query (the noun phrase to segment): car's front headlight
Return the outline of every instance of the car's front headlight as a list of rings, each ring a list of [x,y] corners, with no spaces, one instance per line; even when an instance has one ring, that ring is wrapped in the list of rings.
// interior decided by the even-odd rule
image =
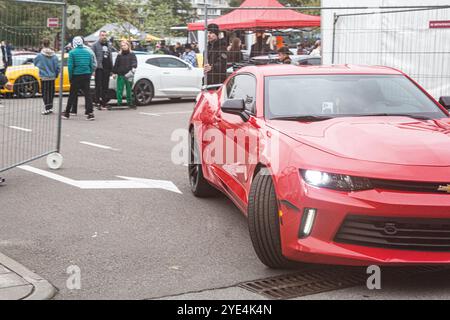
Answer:
[[[368,178],[358,177],[351,176],[338,174],[328,173],[318,171],[310,170],[300,170],[302,176],[306,183],[313,186],[331,189],[341,191],[357,191],[368,190],[373,189],[372,183]]]

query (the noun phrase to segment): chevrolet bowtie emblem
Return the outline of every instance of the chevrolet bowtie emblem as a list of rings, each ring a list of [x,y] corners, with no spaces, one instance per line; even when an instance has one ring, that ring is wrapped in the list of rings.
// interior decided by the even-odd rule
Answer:
[[[439,186],[438,191],[450,193],[450,185],[445,185],[447,186]]]

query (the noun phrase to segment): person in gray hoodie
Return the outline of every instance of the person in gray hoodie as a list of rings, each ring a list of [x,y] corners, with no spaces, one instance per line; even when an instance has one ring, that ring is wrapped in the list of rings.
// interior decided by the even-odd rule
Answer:
[[[58,77],[60,72],[60,65],[58,57],[56,55],[54,50],[50,48],[50,41],[47,39],[45,39],[41,42],[43,47],[41,51],[34,60],[34,64],[39,70],[39,74],[41,81],[42,95],[44,102],[45,110],[41,113],[44,115],[48,115],[53,113],[53,102],[55,94],[55,81]]]

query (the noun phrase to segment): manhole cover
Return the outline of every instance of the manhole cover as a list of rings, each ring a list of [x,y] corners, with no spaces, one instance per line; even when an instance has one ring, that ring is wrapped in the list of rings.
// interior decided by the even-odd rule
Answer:
[[[306,269],[300,272],[268,278],[244,283],[240,284],[240,287],[264,296],[270,299],[288,299],[316,294],[319,293],[357,286],[365,284],[369,276],[366,271],[366,268],[354,267],[324,267],[322,268],[316,268]],[[382,276],[389,279],[396,279],[413,276],[418,274],[442,271],[450,269],[448,266],[425,266],[423,267],[391,267],[382,269]]]

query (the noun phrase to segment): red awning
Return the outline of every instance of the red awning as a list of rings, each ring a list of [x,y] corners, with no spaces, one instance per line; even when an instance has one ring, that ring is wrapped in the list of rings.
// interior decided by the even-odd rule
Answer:
[[[213,23],[218,24],[221,30],[252,29],[272,29],[291,28],[314,27],[320,27],[321,20],[320,16],[306,15],[290,9],[283,10],[261,9],[246,9],[242,10],[236,9],[231,12],[218,18],[208,21],[208,24]],[[284,6],[276,0],[246,0],[240,7],[275,7],[279,8]],[[188,31],[204,30],[204,23],[200,22],[198,23],[192,23],[188,24]]]

